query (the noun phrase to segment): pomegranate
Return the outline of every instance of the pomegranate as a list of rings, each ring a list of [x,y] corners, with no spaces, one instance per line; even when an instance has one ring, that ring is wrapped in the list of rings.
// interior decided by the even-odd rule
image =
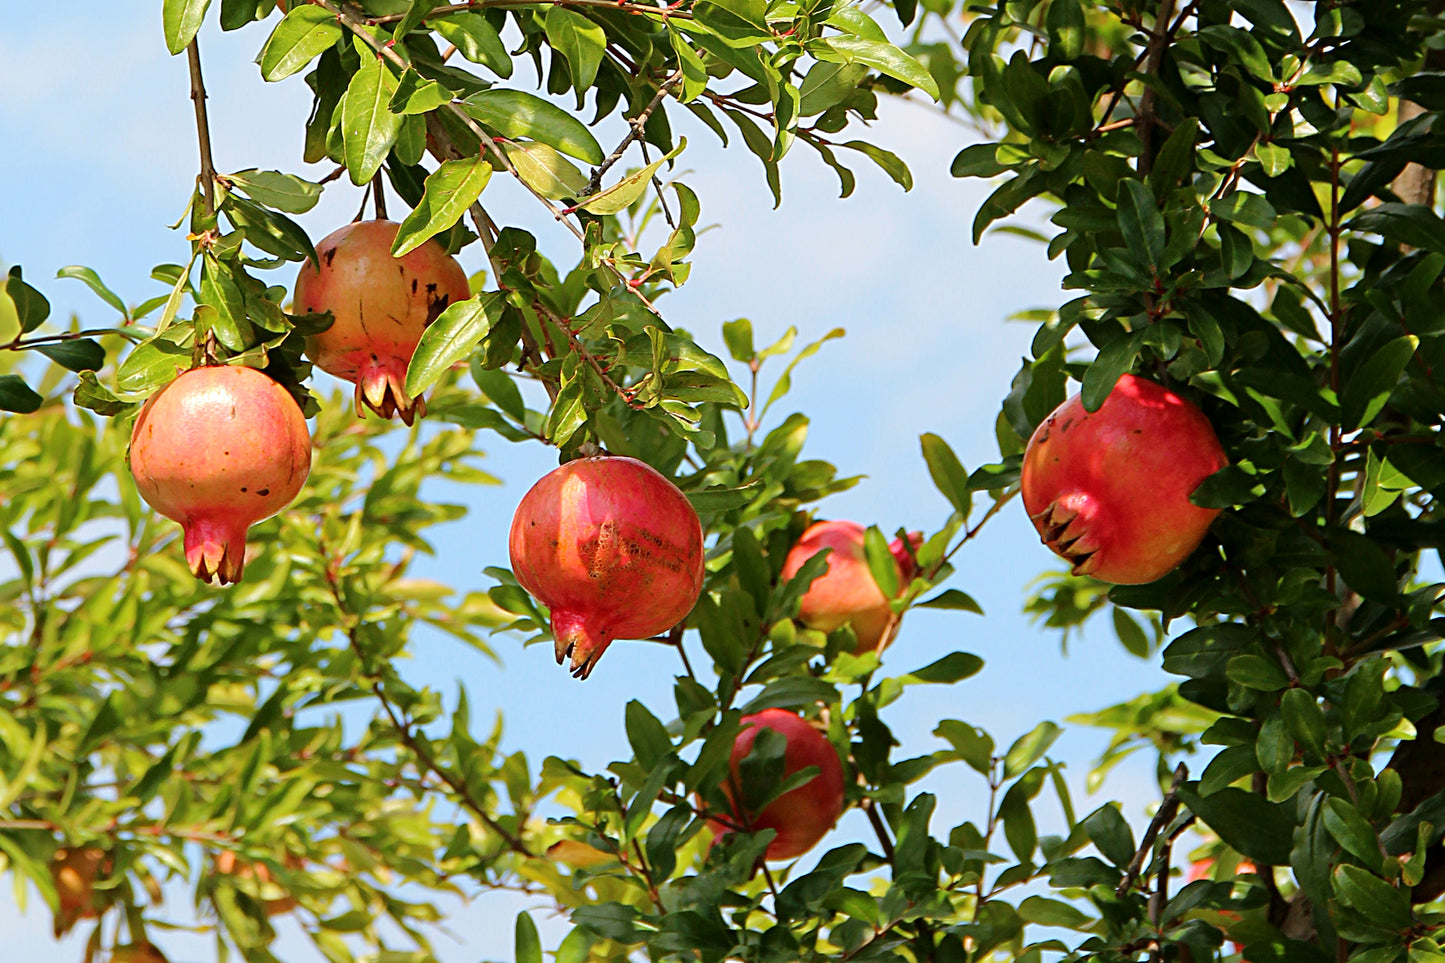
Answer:
[[[311,454],[310,436],[300,408],[287,391],[261,371],[241,366],[213,366],[189,370],[150,398],[141,409],[131,436],[130,466],[141,496],[159,513],[182,524],[186,558],[192,572],[203,581],[235,582],[241,578],[245,560],[245,536],[249,525],[278,513],[295,498],[309,474]]]
[[[159,949],[149,942],[138,943],[115,947],[111,959],[111,963],[168,963],[168,959]]]
[[[801,601],[799,620],[810,627],[827,633],[849,622],[857,639],[856,654],[880,650],[888,644],[896,633],[899,621],[871,574],[864,550],[865,527],[852,521],[824,521],[812,524],[788,553],[780,576],[785,580],[793,577],[805,562],[824,549],[831,549],[825,573],[813,581]],[[900,591],[911,581],[916,567],[913,558],[900,538],[889,545],[897,563]],[[921,542],[921,533],[910,533],[909,538],[915,549]]]
[[[514,515],[509,540],[511,563],[519,583],[550,608],[558,664],[571,654],[571,673],[585,680],[614,638],[645,638],[666,631],[686,618],[701,591],[703,576],[703,538],[699,517],[684,495],[668,479],[643,462],[631,458],[606,456],[573,460],[543,477],[525,494]]]
[[[49,869],[56,889],[58,904],[54,920],[54,933],[57,939],[68,933],[78,920],[99,917],[103,903],[95,897],[94,883],[105,867],[105,852],[95,846],[81,849],[59,849],[52,856]]]
[[[742,718],[742,728],[730,753],[730,779],[722,788],[732,805],[731,820],[753,831],[772,828],[777,834],[766,849],[765,859],[772,861],[794,859],[814,847],[835,824],[842,813],[844,802],[844,781],[842,765],[834,748],[821,733],[800,716],[782,709],[772,708]],[[736,800],[740,790],[739,765],[751,750],[759,731],[764,728],[777,732],[787,739],[782,779],[812,765],[821,770],[812,780],[781,795],[755,814],[739,810]],[[714,819],[709,825],[718,836],[731,831],[731,827]]]
[[[1229,463],[1210,423],[1196,406],[1160,385],[1126,373],[1096,413],[1086,413],[1078,394],[1063,403],[1037,427],[1024,453],[1021,487],[1024,504],[1045,545],[1073,563],[1073,573],[1117,584],[1140,584],[1155,581],[1174,569],[1199,545],[1219,510],[1193,506],[1188,497],[1206,477]]]
[[[1186,884],[1202,879],[1207,879],[1212,876],[1215,859],[1207,858],[1192,863],[1186,875]],[[1236,876],[1258,873],[1257,867],[1250,860],[1242,860],[1237,864]],[[1220,916],[1232,921],[1240,919],[1239,914],[1231,911],[1221,911]],[[1243,946],[1240,942],[1231,941],[1232,952],[1238,953],[1242,951]]]
[[[307,355],[320,369],[355,384],[355,403],[358,416],[365,405],[386,419],[397,413],[408,426],[426,410],[422,398],[409,398],[404,389],[407,368],[424,330],[450,303],[470,297],[467,275],[456,261],[432,238],[399,259],[389,253],[400,225],[387,220],[352,222],[329,235],[316,246],[320,268],[304,262],[297,279],[293,309],[299,313],[331,311],[335,320],[330,328],[307,339]]]

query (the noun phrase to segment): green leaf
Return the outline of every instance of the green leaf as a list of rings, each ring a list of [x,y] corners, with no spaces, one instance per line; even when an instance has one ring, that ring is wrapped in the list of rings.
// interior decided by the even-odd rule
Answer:
[[[21,377],[13,374],[0,375],[0,410],[22,413],[31,413],[39,409],[44,399],[28,386]]]
[[[552,147],[541,143],[508,141],[501,145],[503,152],[511,163],[522,181],[542,196],[554,200],[578,197],[586,187],[587,177]]]
[[[185,50],[197,33],[211,0],[165,0],[163,8],[163,21],[165,38],[168,50],[173,56]]]
[[[1065,62],[1077,59],[1083,51],[1086,35],[1086,20],[1081,0],[1050,0],[1045,19],[1045,25],[1049,41],[1049,54],[1058,61]]]
[[[607,215],[619,213],[631,204],[645,192],[652,178],[663,164],[675,157],[686,147],[686,138],[680,138],[678,144],[667,155],[628,175],[608,188],[604,189],[580,202],[578,206],[594,214]]]
[[[606,47],[607,37],[602,28],[582,14],[559,5],[552,5],[544,16],[544,29],[550,45],[567,60],[576,90],[580,96],[593,86]]]
[[[463,13],[436,19],[430,23],[432,28],[446,40],[455,46],[466,60],[486,66],[503,79],[511,77],[513,67],[512,61],[497,31],[481,13]]]
[[[302,214],[311,210],[319,200],[323,191],[322,185],[307,181],[295,175],[281,172],[252,169],[227,175],[227,180],[247,194],[254,201],[272,209],[294,214]]]
[[[303,69],[316,57],[337,43],[343,37],[343,29],[334,14],[321,7],[310,4],[295,4],[289,11],[265,43],[260,53],[258,60],[263,79],[269,82],[279,81]]]
[[[389,108],[392,112],[405,115],[424,114],[450,102],[453,97],[452,91],[435,81],[423,77],[413,68],[408,68],[398,80],[398,87],[389,104]]]
[[[1226,668],[1226,676],[1232,681],[1251,689],[1268,692],[1282,690],[1290,685],[1289,679],[1277,662],[1254,654],[1241,654],[1230,659]]]
[[[380,168],[397,137],[403,118],[391,112],[389,103],[397,88],[397,79],[380,58],[373,58],[362,66],[351,79],[344,97],[341,116],[345,163],[353,183],[360,186],[371,180]]]
[[[1064,731],[1052,721],[1044,721],[1028,733],[1016,740],[1006,753],[1004,759],[1004,778],[1010,778],[1020,775],[1042,756],[1052,744]]]
[[[73,278],[81,281],[90,287],[92,291],[124,317],[130,317],[123,301],[102,282],[97,272],[90,268],[72,264],[57,271],[57,278]]]
[[[535,925],[527,911],[518,912],[515,925],[514,960],[518,963],[543,963],[543,955],[539,935]]]
[[[1079,822],[1102,855],[1116,866],[1123,868],[1129,865],[1135,852],[1135,843],[1130,827],[1118,809],[1117,804],[1110,803],[1104,805]]]
[[[1127,246],[1137,260],[1158,270],[1166,247],[1166,230],[1163,216],[1149,187],[1139,180],[1125,179],[1119,185],[1117,218]]]
[[[818,60],[848,63],[861,63],[871,67],[886,75],[911,85],[929,95],[935,102],[940,98],[936,80],[922,63],[890,43],[847,35],[836,35],[809,44],[809,50]]]
[[[38,345],[35,349],[56,363],[72,371],[97,371],[105,365],[105,351],[97,342],[87,339],[74,340],[43,345]]]
[[[435,321],[426,328],[408,367],[405,389],[408,396],[417,397],[436,383],[450,366],[469,357],[494,324],[500,319],[504,303],[504,295],[499,292],[491,292],[449,305]]]
[[[674,747],[664,725],[639,701],[634,699],[628,702],[625,712],[625,726],[628,739],[639,764],[648,770],[653,769],[672,752]]]
[[[817,341],[806,346],[791,360],[776,383],[759,417],[761,419],[772,405],[776,401],[785,395],[791,389],[791,376],[792,372],[798,364],[818,351],[825,342],[844,336],[845,332],[843,328],[834,328]]]
[[[876,163],[886,174],[906,191],[911,190],[913,185],[911,171],[901,159],[891,152],[860,140],[852,140],[836,145],[863,153]]]
[[[991,771],[994,742],[987,732],[980,728],[957,720],[943,720],[933,731],[934,735],[947,740],[958,754],[970,767],[987,776]]]
[[[805,117],[816,115],[841,103],[856,90],[868,71],[866,64],[846,64],[821,62],[813,63],[799,85],[798,115]]]
[[[406,13],[394,28],[393,36],[398,39],[404,37],[423,23],[426,17],[432,13],[443,0],[411,0]]]
[[[981,615],[985,614],[979,604],[970,596],[960,590],[951,588],[945,590],[938,595],[925,601],[917,603],[917,607],[923,607],[967,611]]]
[[[401,223],[392,247],[392,255],[399,258],[415,249],[432,237],[451,228],[480,196],[494,170],[480,154],[467,158],[445,161],[426,178],[423,196],[416,206]]]
[[[1365,426],[1379,414],[1397,387],[1401,375],[1414,355],[1420,340],[1412,335],[1406,335],[1386,343],[1355,371],[1343,388],[1340,398],[1342,427],[1346,432]]]
[[[1231,787],[1223,789],[1206,797],[1200,796],[1191,784],[1180,788],[1179,797],[1189,809],[1214,831],[1224,842],[1255,862],[1273,865],[1289,865],[1294,827],[1294,821],[1286,808],[1270,802],[1260,795]]]
[[[754,361],[755,353],[752,324],[747,318],[740,318],[733,321],[725,322],[722,326],[723,337],[731,355],[736,360],[745,364]]]
[[[951,448],[941,437],[931,433],[925,433],[920,438],[922,452],[931,478],[936,488],[950,503],[963,519],[967,519],[971,510],[972,492],[968,485],[968,473]]]
[[[1108,397],[1121,376],[1129,370],[1142,347],[1144,331],[1117,338],[1100,350],[1085,374],[1081,389],[1081,400],[1086,411],[1092,413],[1097,411]]]
[[[26,334],[41,325],[50,315],[50,305],[47,299],[36,289],[23,280],[17,267],[13,267],[5,283],[5,292],[12,304],[22,332]]]
[[[594,166],[603,163],[604,154],[596,139],[581,122],[549,101],[521,91],[506,89],[492,89],[472,94],[462,103],[469,115],[507,138],[529,137]]]
[[[1281,713],[1288,729],[1297,742],[1317,759],[1326,758],[1326,724],[1323,712],[1313,695],[1301,688],[1291,688],[1283,694],[1281,702]]]
[[[1372,827],[1356,808],[1347,801],[1339,798],[1327,798],[1322,814],[1323,822],[1326,829],[1345,850],[1361,860],[1374,871],[1382,869],[1383,859],[1379,839]]]
[[[1357,866],[1343,864],[1335,867],[1331,881],[1334,892],[1340,902],[1365,916],[1375,927],[1398,931],[1410,927],[1413,922],[1409,890],[1395,887],[1367,870]]]
[[[1098,921],[1069,904],[1059,900],[1039,896],[1032,896],[1025,899],[1018,907],[1018,914],[1021,920],[1045,926],[1055,926],[1073,929],[1084,929]]]
[[[900,677],[902,682],[909,683],[952,684],[971,677],[983,669],[984,662],[981,658],[971,653],[958,651],[953,652],[930,664]]]
[[[871,526],[865,531],[864,551],[869,570],[878,588],[886,599],[895,598],[899,592],[899,578],[897,562],[889,548],[887,540],[876,526]]]

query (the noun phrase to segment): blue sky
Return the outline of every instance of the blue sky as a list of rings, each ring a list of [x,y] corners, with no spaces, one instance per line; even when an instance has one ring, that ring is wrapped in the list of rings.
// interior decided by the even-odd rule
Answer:
[[[759,164],[736,140],[729,151],[680,109],[671,116],[690,144],[680,163],[702,203],[702,234],[689,284],[659,304],[671,324],[687,328],[721,356],[720,323],[748,316],[763,344],[795,325],[803,343],[841,326],[849,333],[797,369],[792,393],[775,407],[773,418],[801,409],[813,419],[806,453],[868,478],[825,504],[823,516],[934,530],[948,511],[931,485],[917,445],[921,432],[940,433],[971,468],[996,458],[992,424],[1033,329],[1003,321],[1011,312],[1062,302],[1060,265],[1047,261],[1041,246],[1001,233],[973,247],[969,227],[989,185],[948,176],[950,158],[970,140],[968,130],[918,105],[886,101],[868,138],[901,154],[912,167],[917,186],[908,195],[860,157],[855,196],[839,201],[835,176],[801,147],[783,161],[783,204],[775,211]],[[78,282],[53,280],[68,263],[92,266],[129,303],[162,293],[149,269],[187,256],[186,239],[166,228],[183,210],[198,166],[184,58],[165,55],[156,1],[109,4],[27,4],[9,13],[0,46],[0,125],[8,145],[0,155],[0,261],[21,264],[61,317],[78,310],[86,323],[107,323],[109,311]],[[975,652],[989,663],[982,674],[955,687],[916,687],[886,715],[908,756],[940,748],[931,731],[941,717],[984,725],[1003,746],[1041,720],[1104,707],[1167,682],[1159,668],[1128,657],[1105,632],[1094,633],[1061,656],[1057,637],[1037,631],[1020,613],[1026,582],[1055,565],[1019,506],[1013,504],[961,553],[953,582],[982,602],[988,617],[924,611],[912,612],[886,661],[891,670],[915,669],[957,648]],[[658,646],[617,642],[585,684],[567,677],[544,647],[525,649],[510,636],[494,639],[501,667],[441,636],[420,635],[405,674],[454,698],[458,682],[466,684],[479,725],[499,711],[506,719],[505,749],[524,748],[535,766],[549,753],[574,758],[595,771],[629,755],[622,724],[623,704],[636,697],[664,712],[672,705],[673,660]],[[203,30],[202,45],[218,169],[281,168],[319,179],[331,165],[300,165],[301,130],[311,99],[300,77],[266,86],[251,60],[265,38],[264,26],[233,33]],[[415,569],[464,590],[486,587],[483,565],[506,563],[505,535],[515,503],[533,480],[557,464],[554,451],[484,436],[485,468],[504,481],[501,487],[432,493],[470,504],[471,514],[439,535],[439,554]],[[485,893],[453,913],[437,948],[444,963],[510,958],[515,895]],[[1080,814],[1117,797],[1136,823],[1156,796],[1147,759],[1118,769],[1099,799],[1083,800],[1083,774],[1107,741],[1103,732],[1070,728],[1052,754],[1068,762]],[[532,230],[558,263],[572,264],[575,243],[511,183],[498,177],[482,198],[496,220]],[[49,937],[50,916],[35,899],[23,915],[9,898],[0,900],[0,927],[16,960],[80,958],[76,940],[57,951]],[[934,832],[983,815],[982,782],[957,766],[923,783],[940,797]],[[302,223],[316,240],[354,216],[361,194],[342,179]],[[212,959],[207,941],[181,937],[169,945],[174,963]],[[292,932],[277,948],[287,961],[315,959],[304,938]],[[862,837],[863,820],[851,813],[825,845]],[[483,266],[475,247],[461,256],[469,273]],[[555,921],[543,929],[549,948],[565,929]],[[275,274],[275,283],[293,284],[289,269]],[[1045,803],[1041,823],[1057,820]]]

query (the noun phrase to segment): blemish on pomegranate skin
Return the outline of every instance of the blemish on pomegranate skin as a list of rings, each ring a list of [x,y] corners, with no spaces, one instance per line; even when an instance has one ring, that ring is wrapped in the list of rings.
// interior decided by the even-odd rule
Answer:
[[[262,497],[269,496],[270,492],[269,486],[268,488],[258,489],[257,494]]]
[[[333,247],[320,252],[321,258],[325,261],[327,266],[330,267],[336,254],[336,248]]]

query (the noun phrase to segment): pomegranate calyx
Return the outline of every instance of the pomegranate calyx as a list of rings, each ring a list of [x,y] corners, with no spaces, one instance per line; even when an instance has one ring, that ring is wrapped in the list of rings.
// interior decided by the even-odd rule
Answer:
[[[614,637],[609,631],[596,631],[590,621],[584,616],[575,612],[553,610],[552,617],[556,661],[560,666],[570,657],[569,671],[575,678],[586,680]]]
[[[244,568],[247,524],[238,521],[207,518],[191,518],[184,526],[184,544],[187,563],[193,574],[204,583],[218,580],[221,586],[241,581]]]
[[[407,426],[412,426],[416,418],[426,414],[425,402],[421,396],[411,397],[404,390],[406,367],[398,363],[398,359],[381,359],[372,354],[370,361],[358,366],[355,391],[355,404],[358,417],[363,415],[363,408],[368,408],[388,421],[396,413]]]

